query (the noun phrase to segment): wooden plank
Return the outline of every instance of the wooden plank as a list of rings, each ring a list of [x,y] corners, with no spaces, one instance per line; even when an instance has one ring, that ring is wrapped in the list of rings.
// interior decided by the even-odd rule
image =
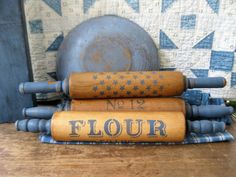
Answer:
[[[38,135],[36,134],[21,132],[16,132],[13,124],[0,125],[0,135],[1,139],[0,148],[0,166],[1,176],[54,176],[94,176],[98,177],[111,176],[149,176],[164,177],[171,176],[180,177],[191,176],[196,177],[200,176],[209,177],[235,176],[236,172],[236,142],[229,142],[205,144],[191,145],[148,146],[136,145],[55,145],[43,144],[38,141]],[[228,130],[236,136],[236,124]]]

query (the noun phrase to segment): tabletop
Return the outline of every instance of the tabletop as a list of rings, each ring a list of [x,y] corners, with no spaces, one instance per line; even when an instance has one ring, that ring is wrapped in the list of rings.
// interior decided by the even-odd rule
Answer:
[[[0,135],[1,139],[0,148],[0,176],[31,176],[35,177],[40,176],[97,176],[145,176],[170,177],[168,176],[182,177],[186,176],[191,177],[207,176],[231,177],[236,175],[236,141],[229,142],[202,144],[186,145],[160,145],[162,146],[148,145],[60,145],[44,144],[39,142],[37,134],[21,132],[16,131],[13,124],[0,124]],[[236,122],[228,130],[236,137]]]

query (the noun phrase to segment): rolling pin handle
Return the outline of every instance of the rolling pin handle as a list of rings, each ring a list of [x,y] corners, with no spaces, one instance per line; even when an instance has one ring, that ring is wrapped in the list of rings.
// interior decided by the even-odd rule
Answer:
[[[225,131],[225,124],[224,122],[212,121],[205,120],[195,121],[189,121],[188,119],[188,130],[189,134],[191,132],[198,134],[207,134],[223,132]]]
[[[56,92],[60,92],[64,91],[62,89],[62,82],[60,81],[56,81],[58,82],[51,82],[53,83],[45,82],[25,82],[20,84],[19,87],[19,92],[23,94],[40,93],[47,93]]]
[[[19,120],[15,122],[15,126],[17,131],[31,132],[34,133],[43,133],[50,134],[51,132],[51,120],[37,119],[26,119],[22,120]]]
[[[224,116],[233,114],[234,110],[233,107],[228,106],[227,108],[227,106],[215,105],[206,105],[198,106],[192,105],[192,116],[193,118],[200,117],[211,118],[224,117]]]
[[[200,78],[188,78],[187,85],[187,86],[189,89],[194,88],[223,88],[226,84],[226,79],[223,77],[205,77]]]
[[[22,112],[23,116],[23,117],[28,118],[28,117],[32,117],[40,119],[50,119],[52,117],[53,113],[58,111],[62,111],[62,108],[54,106],[37,106],[39,107],[23,108]]]

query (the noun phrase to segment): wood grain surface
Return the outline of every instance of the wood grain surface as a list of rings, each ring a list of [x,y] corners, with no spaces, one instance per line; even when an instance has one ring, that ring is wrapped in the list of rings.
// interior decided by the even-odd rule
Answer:
[[[57,141],[92,141],[119,142],[126,141],[131,142],[181,142],[184,140],[186,132],[186,120],[184,114],[181,112],[89,112],[63,111],[61,112],[55,112],[51,120],[51,134],[53,138]]]
[[[19,176],[23,177],[31,176],[35,177],[40,176],[84,176],[89,177],[96,176],[138,176],[179,177],[177,176],[197,177],[201,176],[208,177],[233,177],[236,173],[236,142],[229,142],[193,145],[150,146],[132,145],[128,146],[122,145],[57,145],[43,144],[39,142],[37,134],[20,132],[16,132],[13,124],[4,124],[0,126],[0,135],[1,139],[0,148],[0,176]],[[228,130],[236,137],[236,124]]]
[[[74,73],[70,74],[69,81],[69,93],[71,98],[76,99],[101,98],[113,98],[136,97],[155,97],[180,96],[185,89],[185,78],[181,72],[174,71],[163,71],[159,72],[153,71],[139,71],[134,72],[92,72]]]

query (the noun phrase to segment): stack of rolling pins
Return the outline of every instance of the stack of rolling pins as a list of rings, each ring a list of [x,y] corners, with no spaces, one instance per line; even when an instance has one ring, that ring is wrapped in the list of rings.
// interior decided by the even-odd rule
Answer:
[[[39,132],[51,135],[54,140],[59,141],[81,141],[104,142],[182,142],[187,134],[193,132],[199,134],[225,132],[225,123],[209,120],[211,118],[219,117],[233,114],[233,108],[219,105],[214,105],[196,106],[187,104],[181,97],[182,93],[187,89],[198,88],[223,88],[226,84],[225,78],[219,77],[197,78],[186,78],[181,72],[171,71],[140,71],[138,72],[96,72],[72,73],[68,78],[63,81],[51,82],[31,82],[21,83],[18,90],[23,94],[58,92],[62,92],[68,99],[59,106],[45,106],[29,108],[24,108],[22,112],[26,119],[17,121],[16,126],[17,130],[32,132]]]

